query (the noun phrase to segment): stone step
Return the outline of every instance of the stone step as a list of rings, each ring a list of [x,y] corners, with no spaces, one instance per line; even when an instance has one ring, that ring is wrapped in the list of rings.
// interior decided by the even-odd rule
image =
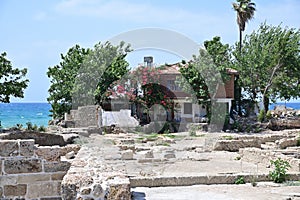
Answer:
[[[240,177],[244,177],[245,182],[249,183],[253,181],[253,175],[249,174],[218,174],[214,175],[193,176],[183,177],[130,177],[129,179],[131,188],[140,187],[158,187],[181,186],[186,186],[206,184],[206,185],[213,184],[234,184],[236,179]],[[255,182],[271,181],[270,180],[267,174],[258,174],[257,176],[256,174]],[[296,181],[300,179],[300,173],[296,173],[292,174],[288,174],[289,176],[289,180],[292,181]]]

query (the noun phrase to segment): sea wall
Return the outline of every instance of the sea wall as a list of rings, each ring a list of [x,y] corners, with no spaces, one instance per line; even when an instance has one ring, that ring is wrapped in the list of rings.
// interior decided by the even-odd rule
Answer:
[[[61,199],[61,181],[70,167],[70,163],[67,161],[61,161],[61,156],[71,152],[75,153],[79,151],[79,146],[73,145],[63,147],[55,146],[45,146],[41,147],[35,146],[33,139],[27,139],[23,140],[0,140],[0,199],[13,199],[11,200],[22,199],[49,200],[57,200]]]

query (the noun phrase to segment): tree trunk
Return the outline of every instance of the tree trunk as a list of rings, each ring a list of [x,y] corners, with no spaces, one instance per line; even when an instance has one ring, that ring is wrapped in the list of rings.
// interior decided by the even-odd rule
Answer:
[[[268,112],[269,108],[269,101],[270,101],[268,97],[265,95],[263,97],[263,103],[265,114]]]
[[[242,45],[242,31],[240,27],[239,32],[239,51],[241,55]]]

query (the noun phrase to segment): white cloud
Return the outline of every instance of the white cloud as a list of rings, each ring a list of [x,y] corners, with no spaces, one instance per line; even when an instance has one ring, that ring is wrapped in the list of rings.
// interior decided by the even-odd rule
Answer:
[[[33,17],[34,20],[41,21],[47,18],[47,16],[46,12],[39,11],[41,12],[37,12]]]

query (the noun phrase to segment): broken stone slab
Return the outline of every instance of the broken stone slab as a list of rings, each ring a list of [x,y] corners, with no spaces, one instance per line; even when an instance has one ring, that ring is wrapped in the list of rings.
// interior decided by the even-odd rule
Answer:
[[[254,147],[259,148],[261,145],[261,141],[259,140],[254,139],[252,140],[218,140],[215,144],[213,148],[213,150],[218,151],[225,151],[236,152],[240,150],[238,149],[249,147]]]
[[[276,144],[278,148],[283,149],[288,148],[286,147],[290,147],[297,146],[298,142],[299,139],[295,137],[296,138],[284,138],[276,141],[275,144]]]
[[[124,160],[132,160],[133,158],[133,151],[131,150],[125,150],[127,151],[122,151],[121,154],[121,159]]]

